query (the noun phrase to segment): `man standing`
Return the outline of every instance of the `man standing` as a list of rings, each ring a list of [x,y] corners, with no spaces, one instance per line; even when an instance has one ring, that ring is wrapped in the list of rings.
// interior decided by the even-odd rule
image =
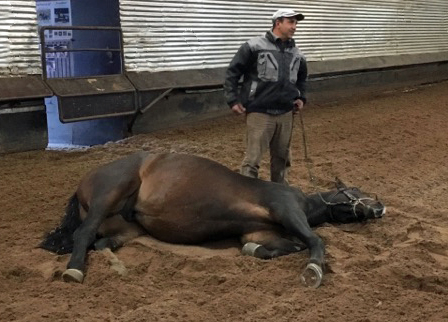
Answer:
[[[241,173],[247,176],[257,178],[259,166],[263,155],[269,147],[271,157],[270,162],[271,181],[287,184],[286,177],[287,171],[290,166],[290,147],[293,124],[293,113],[302,108],[306,102],[305,93],[305,86],[307,75],[307,66],[305,58],[296,46],[292,38],[296,30],[297,22],[303,20],[304,16],[289,9],[280,9],[272,16],[273,28],[263,36],[250,39],[240,47],[227,69],[224,87],[227,103],[236,114],[246,114],[247,131],[246,136],[246,155],[243,161]],[[243,75],[243,82],[240,92],[237,85]]]

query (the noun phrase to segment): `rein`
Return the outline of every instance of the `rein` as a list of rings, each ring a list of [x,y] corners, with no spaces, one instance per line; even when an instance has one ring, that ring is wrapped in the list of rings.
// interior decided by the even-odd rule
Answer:
[[[310,179],[310,181],[313,185],[315,191],[319,196],[322,201],[328,206],[330,206],[330,218],[334,221],[333,210],[332,212],[333,206],[344,205],[351,205],[354,214],[357,219],[358,215],[356,212],[356,207],[359,205],[367,206],[363,201],[366,200],[375,200],[369,197],[359,198],[356,197],[352,194],[347,191],[349,189],[339,189],[330,197],[330,201],[326,201],[318,190],[315,178],[312,174],[312,168],[313,166],[311,158],[308,157],[307,143],[304,124],[303,119],[302,112],[299,108],[299,115],[302,132],[302,138],[304,150],[304,159],[305,163]],[[332,202],[332,200],[338,194],[342,192],[349,200],[349,202]]]

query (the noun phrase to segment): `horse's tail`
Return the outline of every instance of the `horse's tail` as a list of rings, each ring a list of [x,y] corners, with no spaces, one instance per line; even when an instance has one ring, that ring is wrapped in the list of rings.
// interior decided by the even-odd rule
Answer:
[[[81,225],[82,221],[80,217],[78,196],[77,198],[76,192],[69,200],[65,210],[65,214],[60,225],[50,232],[46,234],[44,239],[39,246],[39,247],[61,255],[64,254],[71,253],[73,249],[73,234],[76,229]]]

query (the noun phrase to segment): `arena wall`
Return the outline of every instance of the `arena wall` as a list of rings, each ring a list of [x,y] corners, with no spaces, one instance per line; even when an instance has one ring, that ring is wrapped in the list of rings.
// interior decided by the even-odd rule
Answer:
[[[361,1],[354,0],[276,1],[253,0],[248,1],[198,0],[175,1],[155,0],[119,0],[123,48],[124,72],[121,82],[127,82],[134,90],[136,114],[129,117],[132,133],[142,133],[230,113],[221,94],[225,68],[240,45],[249,38],[263,34],[271,27],[270,17],[277,8],[290,8],[303,13],[307,18],[300,23],[295,37],[298,46],[305,54],[309,63],[309,102],[322,104],[365,94],[448,79],[448,2],[441,0],[405,0],[389,1],[383,0]],[[36,12],[36,0],[0,2],[0,101],[0,153],[40,148],[46,145],[46,115],[41,110],[45,105],[43,99],[58,93],[42,77],[42,67],[37,20],[43,12]],[[12,136],[24,144],[10,144]],[[105,108],[94,107],[104,113]],[[92,96],[96,103],[102,101]],[[5,126],[12,123],[18,126]],[[39,138],[32,141],[29,137]]]

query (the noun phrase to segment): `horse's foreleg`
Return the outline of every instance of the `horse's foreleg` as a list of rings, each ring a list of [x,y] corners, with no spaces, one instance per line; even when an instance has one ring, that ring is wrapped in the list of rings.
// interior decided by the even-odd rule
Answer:
[[[308,223],[305,213],[300,209],[287,209],[277,212],[283,226],[303,242],[304,242],[309,249],[310,253],[310,260],[302,276],[302,280],[305,285],[312,287],[318,287],[321,283],[323,276],[325,247],[321,238],[316,234],[312,230]]]

